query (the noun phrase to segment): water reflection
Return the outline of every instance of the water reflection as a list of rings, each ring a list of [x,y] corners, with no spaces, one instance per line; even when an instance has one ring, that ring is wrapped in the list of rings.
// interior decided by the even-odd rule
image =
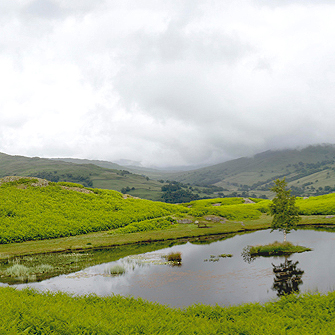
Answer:
[[[277,291],[277,295],[278,297],[289,294],[294,293],[299,293],[299,287],[303,282],[301,278],[304,273],[305,272],[296,266],[300,263],[298,261],[294,262],[292,260],[288,260],[286,256],[284,263],[280,263],[279,265],[274,265],[272,262],[274,277],[274,282],[271,290]]]
[[[153,245],[137,246],[125,251],[121,248],[115,248],[97,253],[99,260],[89,260],[92,265],[73,273],[63,275],[37,283],[20,284],[15,286],[22,288],[29,286],[41,290],[65,291],[74,294],[96,294],[102,296],[117,294],[127,296],[140,297],[147,300],[178,307],[188,306],[195,303],[227,305],[233,305],[251,302],[265,302],[285,293],[311,291],[327,292],[334,289],[333,280],[335,276],[335,266],[331,266],[331,262],[335,258],[334,233],[306,230],[295,231],[290,234],[290,240],[295,244],[305,245],[312,248],[313,252],[308,253],[294,254],[285,259],[276,257],[258,257],[251,263],[245,262],[240,254],[247,245],[267,244],[282,237],[280,233],[263,230],[248,234],[238,235],[208,244],[191,242],[170,246],[170,242],[154,249]],[[178,253],[182,254],[182,266],[170,267],[165,257],[170,253]],[[62,256],[67,260],[70,256]],[[93,258],[93,254],[86,257]]]

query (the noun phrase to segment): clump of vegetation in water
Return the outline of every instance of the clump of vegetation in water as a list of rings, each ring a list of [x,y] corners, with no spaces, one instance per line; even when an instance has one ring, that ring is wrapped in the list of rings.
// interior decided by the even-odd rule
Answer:
[[[247,246],[247,247],[243,249],[243,253],[248,253],[251,257],[260,256],[272,256],[289,255],[295,253],[299,253],[307,251],[311,251],[312,249],[302,246],[294,245],[290,242],[286,241],[287,242],[281,242],[275,241],[275,242],[265,245]]]
[[[229,258],[233,256],[232,254],[222,254],[218,255],[218,257],[225,258],[229,257]]]
[[[175,264],[181,264],[182,261],[181,252],[172,252],[166,256],[167,261],[172,263]]]
[[[16,263],[10,267],[5,270],[0,272],[1,277],[14,278],[20,281],[32,280],[36,280],[36,276],[52,272],[54,268],[51,265],[47,264],[42,264],[32,267],[28,267],[22,264],[20,264]]]
[[[15,264],[9,268],[5,271],[5,275],[11,277],[27,277],[31,274],[31,270],[27,267],[23,265],[19,264]]]
[[[121,275],[125,273],[125,268],[122,266],[118,264],[115,265],[107,269],[105,272],[112,275]]]

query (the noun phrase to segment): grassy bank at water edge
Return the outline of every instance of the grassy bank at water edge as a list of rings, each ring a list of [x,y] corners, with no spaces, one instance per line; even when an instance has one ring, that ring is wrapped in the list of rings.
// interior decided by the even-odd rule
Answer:
[[[154,303],[147,302],[141,299],[127,298],[119,296],[105,297],[98,297],[93,295],[77,297],[61,293],[40,293],[30,290],[18,290],[11,288],[0,288],[0,309],[1,317],[0,334],[110,334],[185,334],[258,334],[266,335],[291,334],[335,334],[335,292],[324,295],[316,294],[294,295],[286,296],[277,301],[260,304],[255,303],[231,307],[209,306],[198,304],[185,309],[176,309]]]

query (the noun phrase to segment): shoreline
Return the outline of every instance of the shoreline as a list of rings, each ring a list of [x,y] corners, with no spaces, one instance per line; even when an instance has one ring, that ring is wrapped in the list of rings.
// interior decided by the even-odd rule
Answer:
[[[211,223],[211,226],[204,228],[200,228],[195,224],[179,224],[166,230],[158,230],[120,235],[113,235],[108,231],[92,233],[81,235],[45,240],[29,241],[18,243],[0,244],[0,262],[16,257],[51,253],[74,252],[90,251],[137,244],[168,241],[176,241],[184,239],[203,238],[229,234],[256,231],[270,228],[272,218],[269,215],[263,214],[258,220],[250,220],[242,222],[230,221],[227,220],[225,224],[219,223]],[[327,226],[331,226],[335,225],[335,218],[328,218],[323,215],[313,216],[302,216],[302,220],[297,227],[307,227],[312,225]]]

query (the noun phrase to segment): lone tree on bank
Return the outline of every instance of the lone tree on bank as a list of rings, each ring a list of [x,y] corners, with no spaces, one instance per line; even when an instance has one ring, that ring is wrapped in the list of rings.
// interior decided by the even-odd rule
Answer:
[[[286,236],[292,229],[296,229],[297,224],[301,219],[298,213],[298,208],[295,204],[296,199],[295,196],[291,196],[291,190],[287,189],[287,184],[284,177],[283,181],[278,179],[275,181],[275,185],[270,189],[277,194],[270,205],[270,213],[273,217],[271,225],[272,230],[270,231],[276,230],[283,231],[284,237],[284,241],[286,241]]]

